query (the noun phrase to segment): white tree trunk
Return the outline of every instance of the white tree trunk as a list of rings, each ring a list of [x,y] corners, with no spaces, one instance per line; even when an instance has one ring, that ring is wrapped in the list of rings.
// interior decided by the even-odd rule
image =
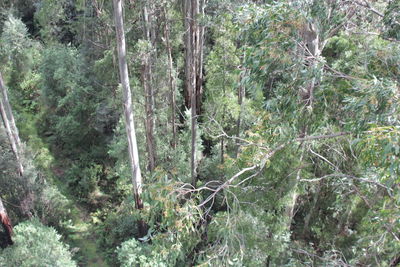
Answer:
[[[150,45],[150,50],[143,56],[142,63],[142,82],[144,90],[145,98],[145,102],[146,118],[145,122],[146,132],[146,145],[148,156],[148,168],[151,172],[155,169],[156,163],[156,151],[154,135],[154,93],[152,79],[152,74],[153,40],[154,36],[152,36],[153,28],[151,15],[149,14],[147,6],[149,4],[147,0],[143,5],[143,32],[146,39]]]
[[[176,149],[177,141],[177,137],[176,118],[176,105],[175,84],[175,80],[173,72],[173,64],[172,51],[170,39],[169,19],[168,17],[167,10],[164,6],[163,10],[165,22],[165,26],[164,31],[165,40],[168,56],[168,71],[169,77],[170,95],[171,117],[172,133],[172,137],[171,144],[174,149]]]
[[[22,151],[21,144],[17,128],[15,122],[10,103],[9,102],[7,90],[2,77],[2,75],[0,72],[0,88],[1,94],[0,107],[0,111],[1,115],[11,146],[13,152],[16,158],[20,175],[23,175],[24,171],[22,160]]]
[[[204,27],[199,25],[198,20],[199,15],[204,13],[205,0],[185,0],[184,3],[185,29],[185,73],[186,77],[185,82],[186,86],[185,91],[185,102],[186,106],[191,108],[191,173],[192,185],[196,185],[197,173],[197,158],[196,143],[197,135],[196,131],[197,127],[197,117],[200,113],[202,90],[203,49]]]
[[[122,10],[122,0],[113,0],[115,16],[116,30],[120,77],[121,83],[123,90],[123,99],[125,122],[128,144],[129,155],[131,170],[133,188],[135,203],[137,209],[142,209],[143,205],[141,197],[142,191],[142,181],[137,144],[132,107],[132,102],[126,57],[126,49]]]

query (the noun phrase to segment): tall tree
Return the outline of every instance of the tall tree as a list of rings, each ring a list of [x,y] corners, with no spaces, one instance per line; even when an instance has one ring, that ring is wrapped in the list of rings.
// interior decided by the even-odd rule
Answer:
[[[203,75],[203,61],[204,27],[199,24],[199,16],[204,14],[205,2],[204,0],[200,0],[190,1],[184,1],[184,13],[185,39],[184,41],[185,47],[185,103],[186,107],[191,109],[191,173],[192,183],[194,186],[196,182],[197,172],[196,145],[196,139],[197,117],[200,113],[202,93],[203,89],[202,87]]]
[[[152,70],[154,43],[155,35],[154,37],[153,22],[153,14],[152,10],[153,4],[151,1],[145,1],[142,8],[143,20],[143,31],[145,39],[148,44],[148,48],[144,54],[142,60],[142,69],[141,73],[142,79],[142,83],[144,88],[145,100],[145,109],[146,117],[145,121],[146,135],[146,147],[148,155],[148,167],[149,171],[153,171],[156,165],[156,151],[154,135],[154,107],[155,103],[154,98],[154,93],[152,80],[153,76],[152,74],[153,70]]]
[[[113,0],[114,8],[114,12],[116,27],[116,32],[118,51],[119,68],[121,84],[123,89],[123,100],[125,123],[128,142],[129,157],[130,161],[133,189],[135,201],[135,205],[137,209],[143,209],[143,203],[141,198],[142,190],[142,181],[136,137],[133,113],[132,108],[132,101],[128,70],[126,58],[126,49],[122,9],[122,0]]]
[[[20,175],[23,175],[24,171],[21,156],[22,158],[21,149],[21,143],[15,121],[12,111],[8,96],[7,89],[4,83],[1,72],[0,75],[0,89],[1,93],[0,110],[2,119],[9,139],[12,149],[17,161]]]
[[[166,6],[166,3],[163,7],[163,12],[165,24],[164,25],[164,33],[165,43],[167,51],[168,57],[168,79],[170,90],[170,99],[171,115],[172,137],[171,145],[175,150],[177,143],[177,130],[175,118],[176,116],[176,96],[175,92],[176,86],[176,82],[173,71],[173,65],[172,50],[170,38],[170,23]]]

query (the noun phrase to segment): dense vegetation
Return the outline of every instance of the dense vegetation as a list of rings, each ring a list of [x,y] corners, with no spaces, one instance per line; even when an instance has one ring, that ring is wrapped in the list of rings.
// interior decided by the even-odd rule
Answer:
[[[290,0],[284,1],[258,0],[1,0],[0,5],[0,78],[1,82],[0,173],[0,266],[305,266],[396,266],[400,264],[400,0]],[[124,75],[124,60],[128,65],[129,77]],[[117,10],[123,5],[123,17]]]

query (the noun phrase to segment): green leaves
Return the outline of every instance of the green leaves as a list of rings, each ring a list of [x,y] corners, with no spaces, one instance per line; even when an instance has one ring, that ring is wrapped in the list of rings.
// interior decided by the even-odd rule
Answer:
[[[382,35],[386,38],[392,38],[398,40],[400,40],[400,1],[398,0],[390,0],[385,12],[383,20],[384,26],[385,24],[384,30]]]
[[[71,258],[72,254],[68,251],[68,247],[60,241],[61,236],[52,228],[47,227],[35,220],[34,220],[21,223],[14,228],[15,232],[14,239],[15,244],[0,252],[0,266],[4,267],[9,266],[32,267],[38,266],[71,267],[77,267],[76,263]]]

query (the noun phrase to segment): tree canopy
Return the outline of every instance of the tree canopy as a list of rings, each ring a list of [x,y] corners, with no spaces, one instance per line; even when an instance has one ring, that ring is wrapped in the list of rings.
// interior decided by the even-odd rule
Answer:
[[[371,266],[394,267],[400,265],[400,98],[400,0],[287,0],[169,0],[84,0],[6,0],[0,2],[0,108],[2,120],[0,127],[0,266],[320,266]]]

